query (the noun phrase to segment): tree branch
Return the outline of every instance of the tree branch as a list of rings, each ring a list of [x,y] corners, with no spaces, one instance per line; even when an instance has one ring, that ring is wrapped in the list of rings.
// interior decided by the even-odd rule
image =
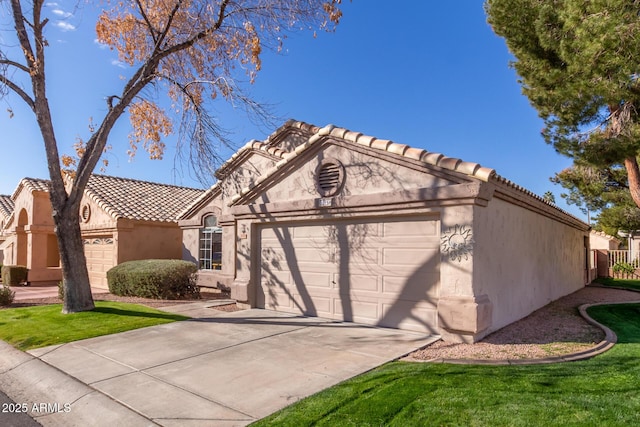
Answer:
[[[35,103],[33,99],[22,89],[16,84],[4,76],[0,74],[0,82],[6,85],[9,89],[13,91],[24,100],[27,105],[35,112]]]
[[[25,20],[19,0],[10,0],[13,16],[14,23],[18,39],[28,65],[28,71],[30,71],[35,60],[35,56],[29,40],[28,34],[24,24]]]
[[[143,18],[148,28],[155,45],[157,45],[158,42],[156,34],[158,31],[154,29],[153,25],[151,23],[140,2],[140,0],[136,0],[136,5],[137,5],[141,15]]]
[[[196,34],[190,39],[176,45],[169,47],[169,48],[158,53],[159,60],[174,53],[188,48],[195,44],[198,41],[210,35],[220,28],[226,17],[225,12],[226,8],[230,2],[230,0],[223,0],[220,5],[220,9],[218,13],[218,17],[214,25]]]
[[[182,0],[178,0],[174,6],[174,7],[169,15],[167,22],[164,29],[160,34],[154,46],[154,54],[160,51],[160,48],[170,29],[174,18],[182,4]]]
[[[7,59],[0,59],[0,65],[5,65],[14,67],[18,69],[27,73],[29,73],[29,68],[26,66],[14,61]]]

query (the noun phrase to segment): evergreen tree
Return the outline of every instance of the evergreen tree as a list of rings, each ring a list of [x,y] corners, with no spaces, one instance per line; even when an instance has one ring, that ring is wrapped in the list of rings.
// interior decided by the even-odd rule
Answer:
[[[589,167],[599,171],[624,169],[629,194],[636,207],[640,207],[640,169],[637,161],[640,149],[640,0],[486,0],[485,5],[488,21],[496,33],[504,38],[515,59],[511,64],[518,73],[523,92],[544,121],[543,136],[558,152],[573,158],[577,165]]]

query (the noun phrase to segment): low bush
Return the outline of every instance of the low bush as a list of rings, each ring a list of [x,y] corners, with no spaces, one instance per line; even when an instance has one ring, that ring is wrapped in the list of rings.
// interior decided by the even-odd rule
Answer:
[[[5,285],[12,285],[14,286],[26,281],[27,277],[27,267],[18,265],[3,265],[1,271],[2,280]]]
[[[0,306],[10,306],[13,301],[15,296],[15,292],[11,290],[11,288],[7,285],[3,285],[0,289]]]
[[[615,273],[619,273],[634,274],[635,270],[634,266],[628,263],[624,262],[618,262],[613,266],[613,270]]]
[[[177,260],[153,260],[128,261],[111,268],[107,273],[107,279],[110,292],[115,295],[163,299],[183,299],[200,298],[200,293],[196,281],[197,266],[189,261]]]

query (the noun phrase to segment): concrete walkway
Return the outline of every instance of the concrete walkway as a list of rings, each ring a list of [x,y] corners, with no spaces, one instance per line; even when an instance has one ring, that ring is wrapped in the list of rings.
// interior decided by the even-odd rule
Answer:
[[[211,301],[164,308],[168,311],[185,313],[199,318],[193,320],[162,325],[35,350],[25,354],[0,341],[0,388],[16,401],[56,403],[60,411],[29,414],[45,426],[143,426],[152,425],[175,426],[239,426],[248,424],[296,401],[387,362],[398,358],[437,339],[422,334],[291,315],[256,309],[228,313],[209,308]]]

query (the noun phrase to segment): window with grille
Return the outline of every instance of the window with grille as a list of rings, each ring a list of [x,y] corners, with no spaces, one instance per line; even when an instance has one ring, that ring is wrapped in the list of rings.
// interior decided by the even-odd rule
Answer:
[[[204,227],[200,229],[199,246],[199,268],[206,270],[221,270],[222,262],[222,228],[217,225],[217,218],[212,215],[205,217],[204,223]]]
[[[328,197],[333,196],[339,193],[343,186],[344,180],[344,167],[337,160],[329,160],[327,159],[320,164],[316,173],[317,189],[322,197]]]

